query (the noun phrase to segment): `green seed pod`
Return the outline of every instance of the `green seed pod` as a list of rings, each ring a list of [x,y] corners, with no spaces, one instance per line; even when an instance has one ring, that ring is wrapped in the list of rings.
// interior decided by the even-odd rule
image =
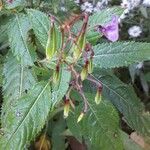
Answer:
[[[67,100],[65,101],[64,110],[64,118],[67,118],[69,114],[70,109],[70,105],[69,100]]]
[[[82,81],[86,79],[88,75],[88,69],[86,65],[85,65],[82,70],[80,75],[81,77],[81,79]]]
[[[101,100],[102,100],[101,89],[102,88],[98,88],[97,91],[95,98],[95,102],[97,105],[100,104]]]
[[[76,61],[77,60],[80,58],[83,51],[85,47],[86,41],[86,32],[88,19],[88,15],[85,15],[84,22],[82,28],[76,41],[74,45],[73,46],[73,57]]]
[[[56,28],[54,24],[54,20],[52,20],[52,24],[49,32],[48,39],[46,47],[46,57],[47,59],[51,59],[55,53],[57,48],[57,39]]]
[[[78,60],[81,56],[82,52],[84,49],[86,41],[85,34],[86,33],[82,33],[79,37],[75,45],[74,46],[73,58],[76,60]]]
[[[88,72],[90,75],[93,71],[93,61],[91,57],[88,64]]]
[[[56,84],[59,82],[60,78],[60,74],[61,74],[60,70],[60,66],[58,65],[57,64],[56,68],[53,73],[53,83]]]
[[[83,118],[85,114],[82,112],[81,113],[78,118],[77,121],[78,124]]]

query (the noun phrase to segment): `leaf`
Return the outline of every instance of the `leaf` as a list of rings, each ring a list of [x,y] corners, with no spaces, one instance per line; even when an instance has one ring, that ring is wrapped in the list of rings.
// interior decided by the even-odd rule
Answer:
[[[2,127],[6,127],[10,125],[11,121],[10,123],[7,119],[9,112],[11,109],[12,108],[11,103],[16,102],[18,98],[19,98],[24,94],[28,92],[28,90],[32,88],[36,83],[36,79],[33,75],[33,73],[28,67],[24,67],[22,63],[21,65],[12,54],[13,53],[9,53],[6,57],[6,61],[4,65],[3,74],[4,75],[3,88],[4,99],[3,104],[1,118]]]
[[[112,18],[113,15],[118,16],[119,16],[123,13],[123,9],[120,7],[112,7],[110,8],[104,9],[100,11],[95,13],[91,16],[89,18],[89,24],[90,28],[93,28],[98,25],[104,25],[109,22]]]
[[[115,76],[112,73],[102,70],[94,73],[95,79],[99,80],[102,83],[103,87],[103,93],[106,98],[112,102],[119,111],[123,114],[124,118],[129,126],[136,131],[146,137],[150,137],[150,114],[145,112],[144,107],[135,93],[132,87],[127,85],[122,82]]]
[[[119,150],[123,149],[121,139],[119,133],[119,118],[117,113],[115,109],[111,104],[108,100],[107,102],[104,98],[102,101],[99,105],[96,105],[94,101],[94,96],[90,93],[86,94],[86,95],[88,98],[89,109],[88,111],[83,118],[79,123],[77,123],[77,119],[81,111],[81,106],[76,108],[74,113],[70,114],[67,120],[67,122],[69,129],[77,139],[82,139],[82,135],[83,136],[85,140],[87,145],[88,145],[88,149],[93,150],[91,149],[98,150],[102,149],[105,150],[112,149]],[[76,97],[72,99],[76,99],[75,98],[78,100],[79,99],[79,95],[76,95]]]
[[[25,65],[33,65],[32,57],[31,57],[29,49],[27,43],[28,32],[30,29],[30,24],[27,16],[22,14],[16,14],[15,18],[12,20],[8,35],[9,37],[10,46],[13,53],[21,62],[22,63]]]
[[[32,27],[37,38],[40,42],[43,47],[46,48],[47,40],[48,42],[48,37],[50,26],[50,18],[44,13],[40,11],[32,9],[27,9],[27,11]],[[58,26],[56,22],[55,23],[56,27],[57,41],[57,49],[58,51],[61,45],[61,33],[59,29],[58,31]]]
[[[129,135],[124,132],[120,130],[122,139],[123,139],[124,150],[142,150],[142,148],[138,145],[131,139],[130,139]]]
[[[48,116],[51,109],[52,102],[51,99],[51,93],[49,83],[43,83],[41,82],[34,86],[34,88],[26,95],[20,98],[17,102],[18,103],[13,103],[13,107],[10,112],[8,116],[8,120],[9,119],[11,123],[9,126],[7,124],[7,128],[3,127],[4,133],[4,134],[0,139],[0,149],[10,150],[11,149],[15,149],[19,150],[26,149],[26,148],[30,141],[34,139],[39,131],[42,129]]]
[[[26,1],[24,0],[12,0],[12,2],[9,2],[9,0],[5,2],[5,8],[8,9],[13,9],[17,7],[24,7],[26,5]]]
[[[112,68],[117,67],[128,66],[128,65],[133,63],[138,62],[145,60],[149,60],[150,58],[150,43],[131,42],[130,42],[117,42],[113,43],[107,43],[99,44],[93,47],[95,53],[94,58],[94,64],[99,67],[104,68]]]
[[[66,121],[64,120],[62,110],[60,113],[53,117],[49,123],[49,127],[48,132],[52,131],[50,132],[52,132],[51,135],[52,139],[50,140],[52,140],[53,150],[65,150],[65,136],[63,134],[64,130],[65,132],[66,126]]]
[[[32,9],[27,9],[27,11],[32,27],[36,36],[44,48],[46,47],[46,45],[48,37],[48,32],[50,28],[50,20],[47,15],[40,11]]]

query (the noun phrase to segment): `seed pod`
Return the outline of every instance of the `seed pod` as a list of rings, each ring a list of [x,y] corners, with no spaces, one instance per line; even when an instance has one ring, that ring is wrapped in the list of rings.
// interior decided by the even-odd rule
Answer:
[[[95,98],[95,102],[97,105],[100,104],[100,103],[102,99],[101,90],[102,90],[101,87],[98,87],[97,92]]]
[[[89,61],[87,61],[82,70],[80,75],[81,77],[81,79],[82,81],[86,79],[88,75],[88,69]]]
[[[70,104],[69,99],[67,99],[65,100],[64,111],[64,118],[67,118],[70,110]]]
[[[83,51],[85,47],[86,41],[86,32],[88,19],[88,15],[86,15],[85,14],[84,23],[81,30],[79,35],[76,41],[75,42],[74,46],[73,47],[73,57],[76,61],[77,60],[80,58]]]
[[[56,51],[57,47],[57,39],[56,28],[54,24],[54,20],[52,17],[52,20],[51,27],[49,32],[48,39],[46,47],[46,57],[47,59],[51,59],[54,55]]]
[[[88,64],[88,72],[90,75],[93,71],[93,61],[91,57]]]
[[[83,119],[84,115],[84,113],[82,111],[77,120],[77,124],[78,123]]]
[[[58,65],[57,65],[53,73],[53,83],[56,84],[59,82],[60,78],[60,74],[61,74],[60,70],[60,66]]]

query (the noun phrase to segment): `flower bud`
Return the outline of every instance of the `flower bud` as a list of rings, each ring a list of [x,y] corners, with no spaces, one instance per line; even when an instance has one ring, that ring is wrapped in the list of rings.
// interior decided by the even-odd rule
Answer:
[[[78,123],[83,119],[84,115],[84,113],[82,111],[77,120],[77,124]]]
[[[100,103],[102,99],[101,90],[102,90],[100,86],[97,90],[97,92],[95,98],[95,102],[97,105],[100,104]]]
[[[80,58],[83,51],[85,47],[86,43],[86,32],[88,19],[88,15],[85,15],[84,22],[81,30],[74,45],[73,50],[73,56],[75,60],[78,60]]]
[[[57,39],[56,28],[55,27],[53,17],[52,20],[51,27],[49,32],[48,39],[46,47],[46,57],[47,59],[51,59],[55,53],[57,48]]]
[[[90,75],[93,71],[93,61],[91,57],[88,64],[88,72]]]
[[[58,65],[57,64],[56,68],[53,73],[53,83],[56,84],[59,82],[60,78],[60,66]]]
[[[86,79],[88,75],[88,66],[89,62],[87,60],[87,62],[84,66],[82,70],[80,75],[81,77],[81,79],[82,81]]]
[[[69,99],[67,99],[65,100],[64,111],[64,118],[67,118],[70,110],[70,104]]]

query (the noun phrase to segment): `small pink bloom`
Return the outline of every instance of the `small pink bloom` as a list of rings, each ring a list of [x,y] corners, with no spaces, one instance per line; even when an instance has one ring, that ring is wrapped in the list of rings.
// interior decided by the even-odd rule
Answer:
[[[99,26],[98,29],[99,32],[102,32],[105,37],[109,40],[113,42],[117,41],[119,38],[119,28],[118,17],[117,16],[113,16],[111,22],[110,22],[107,24],[103,26]]]

